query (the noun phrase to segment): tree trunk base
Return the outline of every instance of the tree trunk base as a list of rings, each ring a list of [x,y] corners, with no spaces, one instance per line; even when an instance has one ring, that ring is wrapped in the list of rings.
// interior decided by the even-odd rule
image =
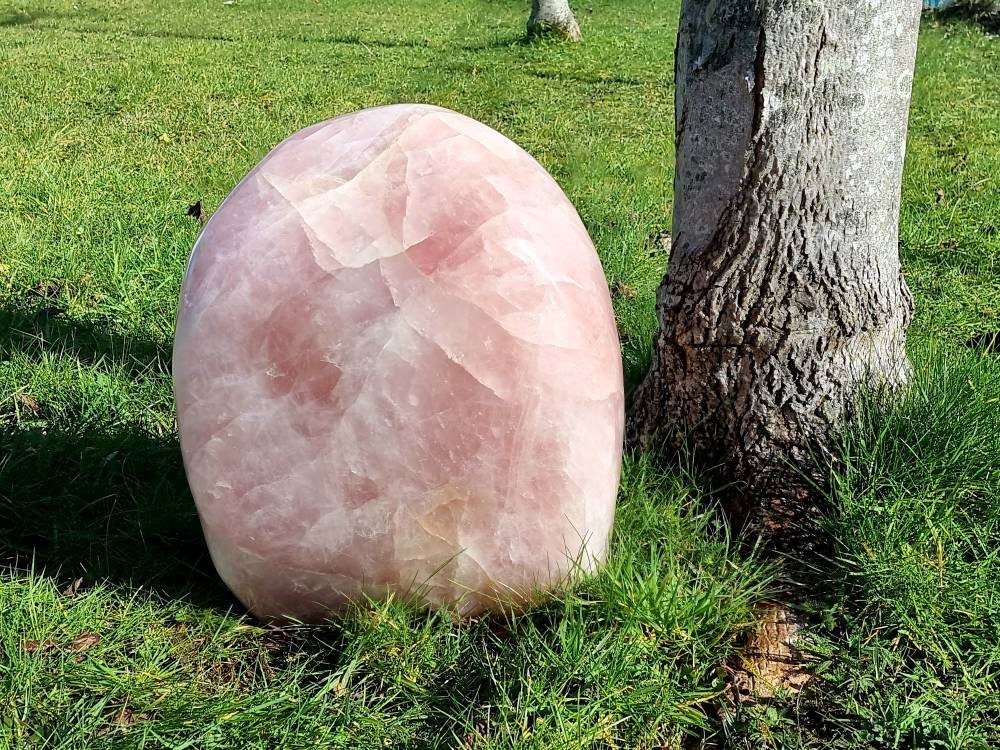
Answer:
[[[830,4],[819,0],[746,2],[683,0],[676,56],[676,148],[673,235],[668,271],[657,293],[658,330],[650,372],[631,398],[627,437],[634,449],[691,449],[698,464],[737,484],[722,502],[732,524],[762,539],[766,554],[782,561],[779,593],[761,611],[762,624],[733,670],[735,695],[761,700],[808,683],[808,660],[797,644],[802,623],[794,604],[817,583],[816,571],[830,555],[819,520],[830,468],[837,460],[839,435],[855,414],[862,393],[893,393],[909,380],[904,335],[913,315],[913,301],[900,270],[898,224],[903,155],[921,4],[908,0]]]
[[[527,29],[527,36],[529,40],[540,38],[556,38],[565,41],[574,42],[578,42],[582,41],[582,33],[574,20],[571,24],[560,24],[541,22],[529,23]]]
[[[573,42],[578,42],[582,40],[582,35],[576,19],[567,2],[552,2],[552,0],[533,0],[532,9],[527,25],[527,39],[532,39],[544,37],[551,37]]]

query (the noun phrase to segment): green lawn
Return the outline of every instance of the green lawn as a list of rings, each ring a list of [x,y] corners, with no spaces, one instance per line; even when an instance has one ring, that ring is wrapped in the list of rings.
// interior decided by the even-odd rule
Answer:
[[[718,522],[708,483],[683,467],[627,461],[612,559],[600,575],[527,615],[455,623],[446,614],[420,614],[395,603],[364,607],[331,628],[274,631],[245,619],[210,567],[181,468],[169,376],[173,316],[186,258],[200,227],[185,211],[199,199],[210,213],[247,170],[282,138],[307,124],[362,107],[398,101],[431,101],[478,117],[523,145],[555,174],[590,228],[612,283],[630,382],[644,371],[653,321],[653,293],[667,259],[649,248],[647,237],[668,227],[672,197],[672,62],[678,0],[593,0],[576,3],[587,40],[579,46],[520,43],[527,3],[520,0],[273,0],[107,1],[0,7],[0,566],[0,747],[328,748],[671,748],[725,740],[736,747],[985,748],[1000,745],[1000,360],[962,346],[971,336],[1000,329],[1000,43],[969,24],[925,22],[921,40],[902,213],[901,251],[919,309],[910,340],[917,378],[907,400],[888,411],[872,410],[845,440],[846,469],[836,477],[827,525],[835,542],[833,559],[811,560],[821,585],[808,606],[817,679],[804,696],[730,711],[722,698],[726,668],[774,574]]]

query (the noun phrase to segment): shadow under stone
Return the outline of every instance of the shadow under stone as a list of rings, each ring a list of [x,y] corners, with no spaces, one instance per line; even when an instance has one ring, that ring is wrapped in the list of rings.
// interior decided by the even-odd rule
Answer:
[[[82,322],[65,316],[58,302],[49,302],[42,293],[39,304],[13,304],[0,307],[0,361],[19,353],[33,359],[53,355],[69,358],[85,366],[94,366],[104,362],[112,362],[131,378],[158,370],[170,372],[171,351],[169,343],[114,334],[109,322],[100,318]]]
[[[82,577],[86,583],[101,581],[148,589],[169,598],[183,598],[203,606],[237,606],[213,569],[185,477],[176,433],[160,434],[139,419],[120,419],[111,409],[84,402],[79,394],[52,406],[12,395],[0,407],[0,566],[20,570],[31,568],[67,582]],[[14,355],[67,357],[87,364],[109,362],[134,374],[164,367],[170,356],[161,343],[117,337],[101,327],[55,318],[50,309],[0,308],[0,362]]]

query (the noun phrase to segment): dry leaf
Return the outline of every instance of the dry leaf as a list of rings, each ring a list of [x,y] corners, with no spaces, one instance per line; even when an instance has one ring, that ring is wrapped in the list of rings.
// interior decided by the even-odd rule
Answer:
[[[62,592],[64,596],[71,597],[75,596],[79,591],[83,583],[83,577],[76,579],[73,583]]]
[[[31,413],[35,414],[39,412],[41,408],[39,402],[30,396],[23,394],[17,394],[16,399],[17,401],[23,408]]]
[[[57,644],[52,640],[48,640],[41,642],[35,640],[24,641],[23,649],[29,653],[37,651],[42,652],[48,651],[56,647]]]
[[[31,290],[32,294],[43,299],[47,299],[55,297],[59,295],[65,285],[65,281],[57,279],[43,279],[36,284]]]
[[[802,622],[799,615],[783,605],[772,602],[765,602],[760,609],[760,622],[755,632],[751,633],[737,664],[729,670],[731,695],[737,703],[754,703],[775,697],[779,691],[784,690],[794,695],[802,690],[813,678],[809,668],[815,661],[815,657],[799,648]]]
[[[612,293],[614,297],[624,297],[628,299],[633,299],[637,296],[635,290],[630,286],[624,283],[619,280],[614,282],[612,289]]]
[[[671,248],[671,234],[669,230],[662,230],[648,236],[646,242],[646,247],[651,250],[648,257],[653,257],[660,254],[665,254],[669,255]]]
[[[66,647],[69,651],[78,652],[82,652],[98,644],[101,640],[98,634],[91,632],[83,632],[76,636]]]

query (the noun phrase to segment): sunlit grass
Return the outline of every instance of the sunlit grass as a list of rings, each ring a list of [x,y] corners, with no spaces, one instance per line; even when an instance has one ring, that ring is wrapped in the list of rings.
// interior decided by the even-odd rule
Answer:
[[[528,148],[558,179],[590,228],[614,291],[627,377],[634,383],[648,360],[655,290],[667,259],[648,238],[669,227],[673,157],[672,54],[677,0],[601,0],[578,7],[585,43],[521,45],[526,6],[520,0],[276,2],[117,2],[0,7],[0,532],[0,747],[679,748],[682,737],[727,736],[735,746],[988,747],[998,744],[997,528],[1000,414],[996,357],[963,348],[971,336],[1000,329],[1000,44],[973,25],[927,23],[922,35],[904,187],[900,251],[918,306],[911,341],[918,379],[909,398],[885,412],[875,411],[849,435],[827,526],[836,543],[812,602],[810,642],[819,654],[817,687],[796,701],[748,709],[721,723],[725,668],[774,572],[721,525],[709,487],[682,467],[627,460],[612,557],[602,573],[525,615],[458,622],[394,602],[363,607],[330,628],[268,630],[245,618],[211,569],[180,464],[169,372],[174,310],[187,255],[200,227],[187,208],[200,199],[210,213],[245,172],[283,137],[307,124],[355,109],[395,101],[429,101],[478,117]]]

